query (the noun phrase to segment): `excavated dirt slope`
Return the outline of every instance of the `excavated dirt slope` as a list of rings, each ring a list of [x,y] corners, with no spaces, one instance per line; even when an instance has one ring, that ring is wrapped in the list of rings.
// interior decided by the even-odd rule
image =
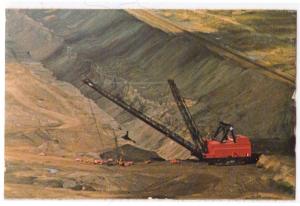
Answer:
[[[95,158],[100,153],[114,148],[113,129],[119,131],[121,136],[128,129],[130,138],[136,141],[135,146],[157,152],[162,157],[168,159],[178,158],[183,159],[191,157],[189,152],[167,139],[162,135],[119,108],[82,84],[81,79],[87,76],[116,95],[121,95],[126,101],[189,139],[189,137],[169,90],[166,80],[173,77],[182,92],[203,135],[211,134],[220,119],[235,124],[238,132],[250,136],[256,150],[267,152],[290,152],[288,145],[293,132],[292,109],[292,87],[263,75],[253,70],[247,70],[197,44],[183,34],[171,34],[152,27],[121,10],[98,11],[52,10],[8,10],[6,25],[6,60],[11,63],[6,65],[6,115],[5,158],[6,162],[5,185],[5,197],[10,198],[143,198],[150,197],[169,198],[266,198],[287,199],[294,198],[293,191],[272,184],[271,180],[277,172],[259,169],[254,165],[227,167],[208,166],[204,163],[186,162],[173,165],[166,162],[154,162],[148,165],[142,162],[128,168],[93,165],[75,162],[75,157]],[[58,81],[46,69],[51,70]],[[119,141],[121,146],[126,141]],[[133,149],[127,152],[142,150]]]
[[[114,148],[112,129],[120,127],[110,116],[98,108],[91,100],[87,99],[75,88],[69,84],[55,80],[49,71],[44,68],[40,63],[28,62],[10,63],[6,64],[6,119],[5,142],[5,198],[12,198],[115,198],[203,198],[207,199],[226,198],[257,198],[288,199],[293,198],[293,193],[283,192],[281,188],[274,187],[268,182],[272,175],[252,165],[229,167],[208,166],[202,163],[194,162],[185,162],[173,165],[167,162],[154,162],[147,164],[136,162],[133,166],[126,168],[114,166],[110,167],[105,165],[100,166],[87,163],[80,163],[75,161],[75,157],[83,156],[87,161],[95,157],[106,148]],[[126,158],[135,158],[141,160],[146,156],[159,157],[154,153],[135,148],[127,143],[119,149],[124,150]],[[118,144],[122,145],[126,142],[120,140]],[[97,116],[95,121],[93,113]]]
[[[17,31],[9,32],[11,38],[17,41],[20,47],[30,51],[34,59],[40,59],[35,54],[36,49],[21,42],[32,41],[27,35],[22,35],[26,30],[27,21],[36,21],[39,25],[33,25],[42,30],[46,30],[55,36],[54,40],[63,37],[64,41],[54,53],[49,49],[48,57],[42,60],[47,68],[52,70],[59,79],[70,82],[81,89],[84,94],[94,99],[100,108],[110,112],[130,133],[137,141],[141,147],[154,150],[166,158],[186,158],[190,156],[186,150],[168,140],[155,131],[121,110],[88,88],[82,86],[81,80],[86,75],[101,84],[115,74],[117,81],[117,89],[108,88],[118,94],[122,88],[123,99],[124,98],[139,108],[141,102],[145,112],[188,138],[184,125],[173,102],[166,82],[168,78],[174,78],[183,95],[190,100],[190,109],[203,135],[211,134],[216,127],[220,119],[234,124],[238,132],[249,136],[253,141],[256,149],[263,152],[288,150],[288,144],[293,133],[292,112],[292,99],[293,87],[267,77],[256,71],[245,69],[211,52],[206,48],[194,42],[183,34],[171,34],[152,27],[138,20],[124,11],[117,10],[103,11],[41,10],[31,11],[19,11],[17,15],[13,15],[8,12],[8,26],[20,20],[16,16],[24,14],[30,16],[22,21],[24,26]],[[35,41],[35,45],[46,45],[52,39],[39,37]],[[126,87],[128,91],[124,91],[124,78],[128,83]],[[140,86],[140,82],[149,83]],[[157,99],[163,100],[160,105]]]
[[[296,60],[296,38],[297,12],[292,10],[150,10],[151,14],[157,15],[163,19],[168,20],[184,29],[212,39],[225,47],[233,49],[247,58],[278,72],[283,74],[295,80],[296,76],[295,64]],[[205,19],[205,21],[199,21],[199,19]]]
[[[80,153],[97,153],[102,152],[115,147],[113,129],[120,135],[125,133],[114,119],[106,113],[98,108],[93,101],[84,97],[76,88],[69,84],[55,80],[51,73],[39,63],[9,63],[6,67],[6,123],[5,127],[6,143],[6,152],[17,150],[21,152],[32,152],[36,154],[43,153],[47,155],[73,156],[74,157]]]

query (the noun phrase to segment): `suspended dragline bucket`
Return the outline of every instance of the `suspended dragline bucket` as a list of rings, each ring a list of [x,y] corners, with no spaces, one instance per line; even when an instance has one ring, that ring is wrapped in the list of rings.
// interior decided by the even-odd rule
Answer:
[[[193,156],[195,156],[200,159],[202,159],[202,154],[201,152],[195,145],[188,141],[183,138],[179,135],[173,131],[172,131],[165,126],[159,123],[153,119],[149,117],[140,111],[132,107],[119,97],[117,97],[111,94],[93,82],[89,79],[84,79],[83,82],[88,86],[96,91],[100,94],[116,104],[131,114],[144,122],[153,128],[157,130],[172,140],[189,150]]]

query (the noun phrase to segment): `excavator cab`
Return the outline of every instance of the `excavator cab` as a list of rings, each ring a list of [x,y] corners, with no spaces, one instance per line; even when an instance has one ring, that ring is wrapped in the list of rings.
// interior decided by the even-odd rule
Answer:
[[[236,143],[236,139],[235,130],[233,126],[233,125],[221,121],[220,120],[219,125],[212,139],[214,140],[218,140],[220,138],[219,136],[222,132],[222,136],[220,140],[221,143],[225,143],[226,140],[232,139],[234,143]],[[229,132],[230,134],[232,136],[229,136]]]
[[[221,121],[212,139],[211,140],[207,140],[205,145],[206,147],[206,151],[203,155],[205,159],[212,160],[228,159],[233,158],[238,159],[242,159],[251,157],[251,151],[252,151],[251,147],[251,143],[248,137],[241,135],[236,135],[235,132],[233,125]],[[221,139],[220,138],[220,134],[222,134]]]

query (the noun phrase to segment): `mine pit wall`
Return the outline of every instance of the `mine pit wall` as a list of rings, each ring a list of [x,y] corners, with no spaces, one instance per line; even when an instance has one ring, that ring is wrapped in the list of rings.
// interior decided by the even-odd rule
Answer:
[[[157,151],[163,158],[187,158],[191,155],[184,148],[169,140],[140,121],[120,109],[88,88],[81,85],[81,79],[88,74],[101,85],[101,79],[96,74],[104,71],[117,70],[118,76],[131,82],[143,82],[166,81],[169,77],[175,80],[183,95],[194,101],[190,109],[200,129],[202,134],[210,133],[216,128],[218,121],[222,120],[233,123],[239,133],[249,136],[254,143],[254,149],[263,152],[279,152],[290,153],[289,143],[293,133],[292,112],[292,100],[293,88],[285,83],[269,78],[255,71],[245,69],[231,61],[221,57],[189,39],[183,34],[172,34],[166,33],[139,20],[122,10],[83,11],[69,10],[55,10],[51,11],[39,10],[30,10],[22,12],[44,29],[50,31],[56,43],[57,38],[65,40],[52,51],[42,61],[46,67],[53,71],[58,79],[69,82],[80,88],[83,94],[95,101],[99,107],[107,111],[128,130],[140,147]],[[147,102],[156,102],[161,96],[170,94],[167,84],[163,85],[151,85],[148,90],[138,90],[139,96]],[[18,46],[30,48],[32,53],[47,50],[48,44],[31,47],[18,42]],[[40,30],[29,30],[26,25],[30,25],[24,21],[24,26],[13,34],[17,36],[25,32],[34,35]],[[159,119],[160,108],[154,106],[146,111]],[[7,15],[7,25],[14,23],[18,20],[15,16]],[[44,41],[30,41],[36,45]],[[186,127],[182,121],[180,130]],[[32,57],[41,60],[40,56]],[[16,41],[21,40],[18,38],[12,39]],[[100,67],[92,67],[96,64]],[[47,41],[52,41],[49,37]]]

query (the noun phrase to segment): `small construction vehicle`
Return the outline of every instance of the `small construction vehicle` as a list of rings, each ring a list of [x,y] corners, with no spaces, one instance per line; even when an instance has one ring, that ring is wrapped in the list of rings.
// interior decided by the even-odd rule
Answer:
[[[184,100],[180,95],[178,88],[173,80],[168,80],[169,85],[176,103],[194,142],[192,143],[167,127],[156,121],[142,112],[132,107],[119,97],[113,95],[96,84],[89,79],[84,79],[83,82],[88,86],[96,91],[100,94],[116,104],[131,114],[144,122],[153,128],[157,130],[172,140],[189,150],[191,154],[201,160],[208,161],[206,162],[216,164],[247,163],[256,161],[258,157],[252,154],[252,149],[250,140],[247,136],[234,134],[234,127],[230,124],[221,122],[213,138],[201,137],[199,132],[186,105]],[[220,132],[223,132],[223,136],[221,140],[218,140],[217,137]],[[231,136],[227,135],[231,132]]]

